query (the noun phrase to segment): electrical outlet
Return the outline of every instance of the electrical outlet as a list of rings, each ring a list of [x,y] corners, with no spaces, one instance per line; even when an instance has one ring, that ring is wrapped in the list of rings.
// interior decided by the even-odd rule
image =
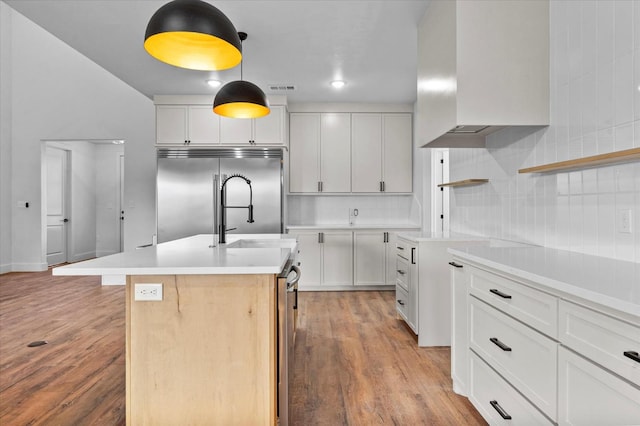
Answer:
[[[629,209],[621,209],[618,213],[618,233],[632,233],[632,211]]]
[[[163,297],[163,288],[162,283],[138,283],[134,284],[134,298],[135,301],[162,301]]]

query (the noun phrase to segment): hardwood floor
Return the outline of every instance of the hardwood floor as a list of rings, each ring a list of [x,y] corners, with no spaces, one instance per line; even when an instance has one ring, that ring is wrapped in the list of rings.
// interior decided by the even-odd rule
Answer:
[[[393,292],[329,292],[325,293],[299,293],[300,316],[295,352],[296,358],[292,425],[365,425],[382,424],[405,425],[472,425],[485,423],[467,400],[452,393],[449,375],[449,348],[418,348],[414,337],[395,315]],[[124,286],[102,287],[99,277],[54,277],[48,272],[36,273],[15,273],[0,275],[0,424],[4,426],[25,425],[125,425],[125,374],[124,353],[125,329]],[[48,345],[32,348],[26,345],[36,340],[48,340]]]

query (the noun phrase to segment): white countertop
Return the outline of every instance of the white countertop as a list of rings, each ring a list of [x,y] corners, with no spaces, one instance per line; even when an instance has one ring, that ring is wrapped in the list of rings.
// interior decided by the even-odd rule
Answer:
[[[431,241],[437,240],[460,241],[485,241],[490,238],[470,235],[452,232],[441,232],[419,231],[415,232],[403,232],[397,235],[398,237],[412,242]]]
[[[228,243],[210,248],[214,237],[210,234],[201,234],[156,245],[59,267],[53,269],[53,275],[179,275],[208,274],[280,274],[292,251],[296,249],[298,243],[288,235],[273,234],[227,235]],[[268,240],[281,240],[282,243],[274,243],[269,245],[282,244],[281,248],[276,246],[244,248],[234,247],[234,242],[241,240]]]
[[[408,230],[415,230],[420,229],[420,225],[414,224],[352,224],[354,225],[346,224],[311,224],[307,225],[290,225],[286,227],[289,230],[364,230],[371,229],[375,230],[379,229]]]
[[[497,247],[476,246],[465,248],[452,248],[447,251],[462,259],[477,263],[508,274],[537,283],[543,287],[580,298],[590,302],[632,315],[640,319],[640,263],[629,262],[573,252],[540,247]]]

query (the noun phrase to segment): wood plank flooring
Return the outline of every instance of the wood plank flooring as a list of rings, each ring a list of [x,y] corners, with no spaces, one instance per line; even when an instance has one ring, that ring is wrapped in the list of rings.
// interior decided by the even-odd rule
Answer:
[[[292,412],[292,425],[462,425],[486,424],[467,400],[452,393],[449,375],[449,348],[418,348],[415,339],[402,322],[395,317],[393,292],[301,293],[299,323],[295,352],[296,358]],[[49,273],[15,273],[0,275],[0,425],[125,425],[125,374],[124,355],[125,329],[124,286],[102,287],[99,277],[54,277]],[[30,349],[26,344],[38,340],[48,340],[47,345]]]

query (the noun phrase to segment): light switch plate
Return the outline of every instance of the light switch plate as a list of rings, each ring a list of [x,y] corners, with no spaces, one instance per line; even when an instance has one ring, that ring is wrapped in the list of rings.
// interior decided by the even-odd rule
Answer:
[[[618,233],[632,233],[632,219],[633,221],[632,212],[630,209],[622,209],[618,211]]]
[[[162,301],[163,297],[163,288],[162,283],[134,283],[134,301]]]

